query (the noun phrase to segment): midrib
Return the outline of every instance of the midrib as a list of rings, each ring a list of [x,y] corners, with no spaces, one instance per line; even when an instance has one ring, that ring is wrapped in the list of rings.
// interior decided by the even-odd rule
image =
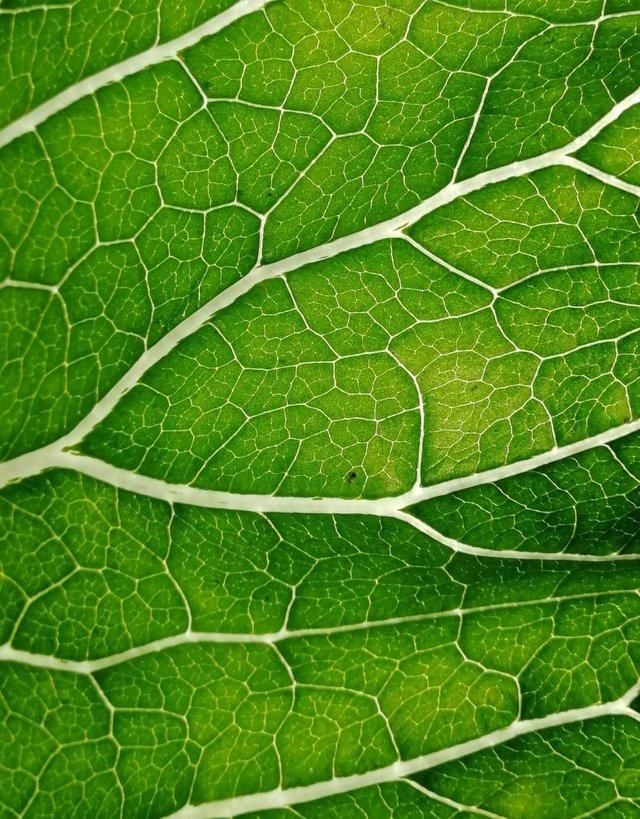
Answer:
[[[22,479],[52,466],[65,449],[75,446],[110,413],[121,398],[138,383],[147,371],[160,361],[182,341],[198,330],[216,313],[229,306],[259,283],[278,277],[299,267],[333,257],[341,253],[368,245],[377,241],[403,237],[403,229],[428,213],[463,196],[500,181],[521,176],[561,163],[563,159],[583,146],[630,107],[640,102],[639,88],[614,107],[587,131],[562,148],[488,171],[458,182],[453,182],[415,207],[386,221],[341,238],[336,239],[273,263],[256,267],[247,275],[223,291],[181,322],[155,344],[146,350],[127,372],[96,404],[74,429],[54,442],[0,464],[0,487],[12,481]],[[407,503],[426,498],[431,488],[413,490]],[[558,460],[554,455],[557,449],[538,457]],[[227,14],[238,11],[240,4],[236,4]],[[258,0],[245,0],[256,5]]]
[[[365,787],[379,785],[411,776],[425,770],[496,746],[526,734],[573,723],[613,715],[639,718],[630,708],[629,704],[639,691],[640,684],[636,684],[622,697],[614,702],[573,709],[535,719],[519,720],[502,729],[492,732],[481,737],[412,759],[399,761],[387,766],[361,774],[336,778],[306,786],[295,787],[286,789],[280,788],[264,793],[254,794],[185,807],[170,815],[167,819],[212,819],[289,806],[350,792]]]
[[[238,0],[234,5],[183,35],[152,47],[75,83],[9,124],[0,130],[0,148],[32,130],[51,117],[85,96],[92,94],[111,83],[120,81],[125,78],[149,67],[174,58],[183,50],[196,44],[205,37],[215,34],[239,19],[266,6],[271,0]]]

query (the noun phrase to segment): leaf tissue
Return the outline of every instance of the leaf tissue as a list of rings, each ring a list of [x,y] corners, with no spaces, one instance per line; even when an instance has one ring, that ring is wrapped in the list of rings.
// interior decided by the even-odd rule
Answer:
[[[0,819],[202,819],[250,815],[256,819],[547,819],[640,817],[640,0],[103,0],[0,0]]]

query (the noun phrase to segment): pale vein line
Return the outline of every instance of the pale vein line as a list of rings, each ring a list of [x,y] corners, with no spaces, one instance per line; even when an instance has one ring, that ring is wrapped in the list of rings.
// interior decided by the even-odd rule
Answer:
[[[564,561],[580,563],[605,563],[631,561],[638,561],[640,554],[610,554],[600,555],[565,552],[545,552],[491,549],[471,545],[454,539],[442,533],[425,522],[406,512],[396,511],[389,516],[407,523],[438,542],[454,551],[471,555],[496,559],[503,559],[557,561]]]
[[[480,14],[496,16],[501,14],[511,17],[518,17],[525,19],[537,20],[545,24],[550,28],[564,28],[580,26],[598,25],[599,23],[613,19],[629,17],[636,17],[639,11],[635,10],[608,13],[603,11],[597,18],[584,20],[577,22],[571,21],[560,22],[532,12],[519,12],[507,11],[506,8],[486,9],[480,9],[476,8],[471,5],[467,6],[450,1],[442,0],[436,0],[437,4],[441,6],[459,11],[471,12],[475,14]]]
[[[189,644],[253,644],[273,646],[292,640],[328,636],[415,624],[436,620],[465,617],[473,615],[541,606],[558,605],[569,602],[636,594],[635,590],[622,588],[608,591],[581,592],[577,594],[553,595],[542,598],[521,600],[472,606],[386,618],[382,620],[366,620],[345,625],[296,629],[281,628],[278,632],[265,633],[235,632],[201,632],[191,629],[144,643],[121,652],[90,660],[72,660],[16,648],[9,642],[0,645],[0,662],[20,663],[35,668],[43,668],[53,671],[90,675],[147,656]]]
[[[515,721],[507,727],[484,735],[478,738],[409,760],[405,760],[362,774],[340,777],[310,785],[286,789],[278,788],[270,791],[211,802],[195,806],[186,806],[170,815],[167,819],[211,819],[288,806],[307,802],[353,791],[360,788],[378,785],[404,778],[453,760],[494,747],[526,734],[564,725],[607,716],[633,716],[629,705],[638,694],[640,685],[638,682],[616,701],[564,711],[539,718]]]
[[[129,471],[92,457],[63,451],[52,458],[49,466],[70,469],[122,489],[172,503],[179,503],[208,508],[266,513],[349,514],[379,515],[394,512],[398,507],[398,498],[385,498],[373,500],[363,499],[324,498],[233,493],[224,491],[203,489],[183,484],[175,484]]]
[[[22,14],[27,14],[31,12],[38,11],[50,12],[53,10],[57,11],[61,9],[69,10],[73,9],[75,2],[57,4],[53,5],[44,3],[27,6],[27,5],[14,8],[8,8],[1,5],[2,0],[0,0],[0,17],[5,16],[16,16]]]
[[[134,387],[148,370],[162,359],[183,340],[195,332],[218,311],[230,305],[259,283],[275,278],[307,264],[314,263],[383,239],[403,238],[402,230],[423,216],[444,205],[489,185],[556,165],[566,156],[578,150],[631,106],[640,102],[640,88],[611,109],[608,113],[581,135],[562,148],[485,172],[459,182],[451,183],[415,207],[384,222],[318,246],[270,264],[258,266],[247,275],[216,296],[166,334],[160,341],[147,349],[125,375],[96,404],[88,415],[70,432],[53,443],[5,462],[0,467],[0,488],[7,483],[39,472],[51,465],[53,460],[63,449],[75,446],[99,423],[109,414],[124,394]]]
[[[118,467],[96,458],[71,452],[52,451],[43,467],[71,469],[120,489],[155,498],[162,501],[208,508],[266,513],[332,514],[392,516],[409,523],[450,548],[475,555],[524,559],[569,560],[589,562],[611,560],[631,560],[635,555],[612,555],[606,556],[557,553],[506,551],[489,550],[464,544],[449,538],[402,510],[421,501],[509,478],[607,444],[640,430],[640,419],[576,442],[497,468],[425,487],[415,487],[401,495],[376,499],[313,498],[235,493],[217,490],[202,489],[184,484],[175,484]],[[29,458],[37,452],[23,457],[24,474],[13,474],[13,480],[30,476],[33,463]]]
[[[490,812],[476,806],[463,804],[443,796],[424,787],[414,780],[408,779],[401,780],[423,795],[432,800],[440,802],[458,811],[488,817],[491,819],[510,819],[506,815]]]
[[[468,488],[495,482],[503,479],[512,477],[534,469],[538,469],[566,458],[577,455],[590,449],[605,445],[634,433],[640,431],[640,418],[578,441],[554,448],[534,456],[499,467],[478,472],[474,474],[438,483],[412,491],[403,496],[407,505],[440,496],[464,490]]]
[[[267,513],[388,516],[403,521],[454,551],[484,557],[532,560],[587,562],[605,562],[638,560],[638,553],[598,555],[565,552],[546,552],[490,549],[474,546],[449,537],[403,510],[415,502],[412,497],[419,493],[423,496],[430,489],[437,490],[439,486],[413,489],[401,496],[373,499],[313,498],[233,493],[223,491],[202,489],[182,484],[174,484],[129,471],[92,457],[66,452],[57,457],[53,466],[76,471],[117,488],[170,503],[178,503],[204,508]],[[526,461],[510,465],[526,471]],[[479,479],[490,473],[480,473],[469,477]],[[618,434],[619,428],[608,432]],[[563,451],[558,449],[548,455]],[[640,428],[640,420],[634,426]]]
[[[640,186],[628,183],[613,175],[605,172],[574,157],[563,157],[559,164],[578,170],[597,179],[605,185],[617,188],[640,198]]]
[[[175,58],[179,52],[197,43],[205,37],[215,34],[239,19],[266,6],[271,0],[239,0],[232,7],[211,18],[196,28],[174,39],[152,47],[86,78],[74,84],[0,130],[0,148],[17,138],[33,130],[47,119],[85,96],[92,94],[108,84],[119,81],[150,66]]]

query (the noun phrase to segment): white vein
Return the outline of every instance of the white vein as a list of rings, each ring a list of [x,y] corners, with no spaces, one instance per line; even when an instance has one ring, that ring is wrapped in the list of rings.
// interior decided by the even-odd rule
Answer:
[[[446,546],[453,551],[483,557],[525,560],[563,561],[589,563],[624,561],[638,561],[639,557],[638,553],[620,554],[605,554],[601,555],[564,552],[548,552],[483,548],[458,541],[444,534],[421,520],[406,512],[396,511],[389,516],[411,525],[429,537]]]
[[[581,440],[551,449],[533,456],[502,466],[420,488],[404,495],[405,506],[425,500],[460,491],[472,487],[483,485],[519,475],[530,470],[537,469],[597,447],[606,445],[636,432],[640,431],[640,418]]]
[[[633,560],[635,555],[585,555],[570,553],[498,551],[471,546],[449,538],[403,511],[408,507],[421,501],[453,493],[518,475],[610,443],[640,430],[640,420],[636,420],[571,444],[558,447],[514,463],[425,487],[415,487],[401,495],[376,499],[313,498],[236,493],[204,489],[184,484],[176,484],[130,471],[89,456],[51,448],[39,468],[61,468],[76,471],[120,489],[151,497],[170,503],[181,503],[199,507],[268,513],[330,514],[392,516],[409,523],[431,537],[457,551],[484,556],[512,557],[521,559],[574,560],[580,561]],[[22,457],[20,465],[24,471],[12,470],[12,480],[27,477],[39,464],[33,460],[42,449]],[[0,464],[0,478],[4,468]]]
[[[208,20],[199,26],[174,39],[152,47],[86,78],[72,85],[0,130],[0,147],[33,130],[47,119],[84,97],[111,83],[120,81],[124,78],[151,66],[175,58],[183,50],[198,43],[202,38],[215,34],[239,19],[266,6],[272,0],[239,0],[233,6]]]
[[[626,182],[618,177],[605,172],[574,157],[564,157],[559,163],[594,177],[607,186],[614,187],[636,196],[640,197],[640,186]]]
[[[129,370],[103,397],[74,429],[53,443],[5,462],[0,467],[0,488],[7,483],[39,472],[52,465],[63,450],[75,446],[99,423],[110,413],[121,398],[136,385],[148,370],[160,361],[182,341],[198,330],[215,314],[233,303],[259,283],[278,277],[304,265],[314,263],[378,241],[404,237],[403,230],[418,219],[442,206],[491,184],[521,176],[556,165],[581,148],[630,107],[640,102],[640,88],[614,106],[603,117],[582,134],[562,148],[488,171],[458,182],[453,182],[415,207],[384,222],[321,245],[270,264],[257,266],[247,275],[216,296],[166,334],[161,340],[146,350]]]
[[[419,501],[452,493],[517,475],[593,448],[605,445],[640,429],[640,419],[573,444],[551,450],[540,455],[504,466],[426,487],[414,487],[408,492],[398,496],[375,499],[348,499],[332,497],[315,498],[311,497],[246,494],[204,489],[184,484],[176,484],[130,471],[92,457],[70,452],[54,452],[45,466],[49,468],[68,469],[83,474],[119,489],[154,498],[171,504],[175,503],[213,509],[224,509],[257,513],[280,513],[383,516],[392,517],[405,522],[454,551],[483,557],[584,562],[601,562],[638,560],[638,554],[593,555],[567,552],[548,552],[488,549],[467,544],[449,537],[403,510]]]
[[[446,610],[391,617],[381,620],[368,620],[337,626],[320,626],[297,629],[289,629],[284,626],[277,632],[254,633],[250,632],[201,632],[189,628],[173,635],[162,637],[104,657],[86,660],[73,660],[17,648],[9,642],[0,645],[0,662],[12,662],[53,671],[91,675],[106,669],[147,656],[189,644],[255,644],[273,646],[291,640],[351,633],[451,618],[462,618],[471,615],[539,606],[552,606],[576,600],[580,601],[627,595],[631,589],[619,589],[558,595],[552,594],[544,597],[481,605],[463,606]]]
[[[526,734],[568,724],[610,716],[638,717],[628,707],[640,690],[640,683],[636,683],[620,698],[612,702],[564,711],[539,718],[515,721],[507,727],[484,735],[476,739],[454,745],[442,750],[399,762],[361,774],[340,777],[306,786],[285,789],[279,788],[263,793],[259,793],[206,803],[196,806],[187,806],[170,815],[169,819],[211,819],[283,807],[307,802],[349,792],[361,788],[396,781],[441,764],[492,748]]]

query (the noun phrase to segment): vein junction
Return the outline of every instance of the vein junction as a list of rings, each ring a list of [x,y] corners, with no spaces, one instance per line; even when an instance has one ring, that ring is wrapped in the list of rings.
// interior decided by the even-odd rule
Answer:
[[[611,786],[597,807],[629,801],[621,772],[592,774],[593,760],[566,747],[567,735],[583,748],[615,748],[616,761],[636,758],[640,606],[637,543],[639,401],[634,370],[638,329],[637,170],[632,141],[640,98],[628,45],[637,14],[606,14],[606,5],[575,23],[549,2],[550,18],[407,0],[387,5],[241,1],[201,26],[77,83],[1,131],[0,170],[9,205],[0,251],[10,273],[0,287],[19,341],[9,359],[11,394],[0,409],[7,460],[0,466],[3,605],[8,613],[0,654],[12,716],[64,771],[80,770],[74,752],[91,761],[86,787],[114,799],[112,815],[121,815],[142,770],[151,782],[139,804],[176,817],[228,815],[339,797],[369,787],[393,816],[387,783],[448,808],[490,816],[515,815],[488,796],[462,795],[452,783],[492,781],[481,769],[510,774],[508,755],[546,754],[563,780],[568,769]],[[47,795],[47,764],[30,750],[23,759],[32,791],[23,813]],[[38,8],[6,11],[15,19]],[[535,105],[549,95],[543,118]]]
[[[559,165],[588,170],[588,165],[571,157],[575,152],[585,145],[622,114],[640,101],[639,89],[612,108],[593,126],[562,148],[525,160],[479,174],[462,181],[453,181],[417,206],[386,221],[272,263],[259,265],[204,304],[144,351],[126,372],[91,409],[75,428],[52,443],[4,462],[0,467],[0,484],[6,484],[62,463],[69,467],[88,462],[67,456],[66,451],[75,449],[80,442],[110,414],[121,400],[140,383],[146,373],[168,356],[178,345],[203,328],[215,315],[229,307],[263,283],[279,279],[287,274],[347,252],[386,240],[411,241],[422,252],[431,253],[405,234],[404,228],[441,207],[491,185]],[[457,487],[475,483],[485,471],[479,470],[478,474],[469,477],[436,483],[434,487],[420,487],[421,477],[419,473],[414,488],[395,499],[390,498],[374,501],[381,508],[396,509],[440,491],[452,491]],[[562,453],[592,446],[588,438],[574,446],[552,446],[546,453],[524,461],[522,468],[516,461],[504,467],[486,471],[487,479],[518,473],[521,469],[561,457]],[[619,426],[619,431],[604,432],[594,437],[613,438],[636,431],[636,421]],[[480,287],[487,287],[495,300],[501,297],[502,290],[475,280]],[[32,283],[8,279],[4,286],[30,287]],[[116,475],[109,465],[104,465],[103,478]],[[419,404],[422,432],[424,436],[424,408]],[[603,177],[609,185],[613,177],[593,171],[598,178]],[[224,506],[233,496],[228,494],[219,496]],[[467,276],[461,271],[447,265],[454,275]],[[340,502],[327,499],[326,503],[334,504]],[[422,442],[416,448],[422,452]],[[92,474],[98,469],[94,463]],[[627,185],[624,190],[634,189]]]

